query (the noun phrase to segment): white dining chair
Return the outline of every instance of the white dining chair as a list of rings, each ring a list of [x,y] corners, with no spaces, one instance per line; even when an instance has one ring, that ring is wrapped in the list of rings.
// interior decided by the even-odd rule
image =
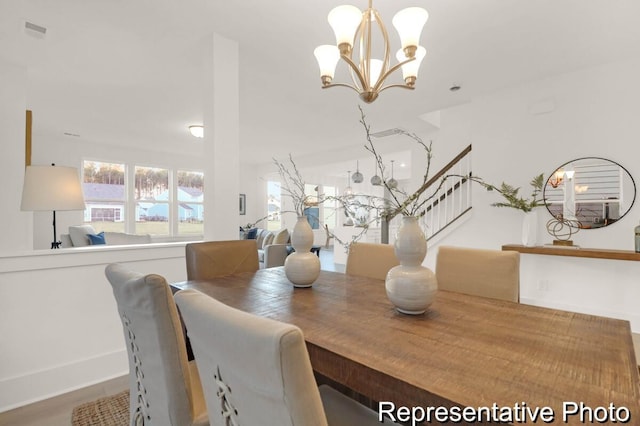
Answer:
[[[377,279],[384,280],[389,270],[400,263],[394,253],[394,246],[389,244],[380,244],[360,242],[355,242],[350,245],[346,263],[345,274],[354,275]]]
[[[186,244],[185,249],[185,255],[187,274],[187,280],[204,280],[240,272],[253,272],[259,270],[258,252],[256,248],[256,244],[254,240],[230,240],[228,241],[210,241]]]
[[[153,274],[145,275],[131,271],[118,264],[109,264],[105,270],[106,277],[112,286],[123,328],[129,363],[130,413],[130,424],[134,425],[207,426],[209,422],[199,374],[195,362],[188,362],[183,332],[175,303],[167,282],[162,276]]]
[[[519,302],[519,252],[446,246],[439,246],[436,261],[436,277],[439,289],[515,302]]]
[[[296,425],[300,426],[321,425],[379,425],[377,413],[325,385],[317,387],[309,357],[301,330],[295,326],[235,309],[195,290],[183,290],[176,293],[175,298],[183,317],[199,366],[206,400],[212,425]]]

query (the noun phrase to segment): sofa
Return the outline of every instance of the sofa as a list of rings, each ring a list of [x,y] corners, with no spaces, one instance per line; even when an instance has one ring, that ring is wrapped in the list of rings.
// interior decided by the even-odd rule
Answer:
[[[90,225],[69,226],[69,233],[60,235],[62,248],[79,247],[84,247],[94,245],[117,245],[146,244],[152,242],[150,234],[131,234],[119,232],[106,232],[96,233],[95,229]]]
[[[289,239],[290,237],[288,229],[284,228],[278,231],[271,231],[261,228],[254,228],[245,233],[245,239],[255,239],[259,262],[261,268],[269,268],[279,266],[283,266],[286,258],[290,252]]]

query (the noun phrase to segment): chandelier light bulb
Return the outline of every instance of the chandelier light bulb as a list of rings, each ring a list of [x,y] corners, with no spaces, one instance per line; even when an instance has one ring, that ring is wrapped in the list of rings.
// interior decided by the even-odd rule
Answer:
[[[423,27],[428,19],[428,13],[425,9],[417,7],[410,7],[397,12],[392,21],[392,22],[400,37],[402,48],[405,52],[406,57],[410,58],[414,56],[413,50],[419,45],[419,41]]]
[[[321,78],[324,85],[329,84],[332,80],[334,76],[336,67],[340,57],[339,49],[335,46],[331,45],[320,45],[313,51],[319,66]]]
[[[415,59],[406,63],[402,67],[403,78],[406,84],[410,85],[414,85],[418,75],[419,68],[423,59],[426,55],[426,50],[423,46],[418,46],[415,55]],[[401,49],[396,52],[396,57],[399,63],[406,60],[404,51]]]
[[[336,39],[337,46],[340,47],[340,50],[344,55],[343,48],[348,54],[353,46],[353,41],[357,30],[362,20],[363,14],[357,7],[349,5],[342,5],[331,10],[328,15],[328,21],[334,32]]]

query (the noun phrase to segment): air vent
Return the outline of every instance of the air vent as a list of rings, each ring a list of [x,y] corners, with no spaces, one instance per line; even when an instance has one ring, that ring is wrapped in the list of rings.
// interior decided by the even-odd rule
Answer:
[[[27,21],[25,23],[25,29],[33,31],[42,34],[40,35],[45,35],[47,30],[46,28],[32,23]]]
[[[404,129],[398,128],[392,128],[386,130],[370,134],[372,135],[370,136],[377,138],[381,138],[399,134],[407,133]]]

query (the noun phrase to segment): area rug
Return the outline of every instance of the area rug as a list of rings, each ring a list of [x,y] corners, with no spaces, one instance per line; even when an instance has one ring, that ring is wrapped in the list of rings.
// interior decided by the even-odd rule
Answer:
[[[72,412],[71,423],[72,426],[126,426],[129,422],[129,391],[127,390],[117,394],[98,399],[94,401],[75,407]]]

